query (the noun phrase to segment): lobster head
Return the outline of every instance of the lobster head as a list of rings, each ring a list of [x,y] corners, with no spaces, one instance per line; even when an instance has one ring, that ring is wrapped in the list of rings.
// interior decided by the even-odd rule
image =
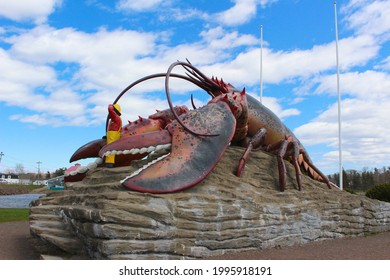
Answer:
[[[222,102],[227,104],[235,118],[238,120],[242,118],[247,118],[248,110],[245,88],[240,92],[236,91],[235,92],[233,87],[232,90],[225,93],[221,92],[209,102],[209,104]]]

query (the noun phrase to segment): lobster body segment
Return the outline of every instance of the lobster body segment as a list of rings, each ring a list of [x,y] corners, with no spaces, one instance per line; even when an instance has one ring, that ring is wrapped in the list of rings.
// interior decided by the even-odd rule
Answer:
[[[252,137],[262,128],[267,129],[267,133],[264,144],[267,145],[277,142],[284,139],[286,135],[294,135],[271,110],[266,107],[253,97],[249,95],[247,96],[248,104],[249,117],[248,122],[248,136]]]

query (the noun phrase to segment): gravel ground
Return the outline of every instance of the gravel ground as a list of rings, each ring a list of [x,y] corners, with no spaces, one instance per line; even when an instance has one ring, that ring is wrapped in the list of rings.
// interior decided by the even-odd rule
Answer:
[[[7,222],[5,223],[0,223],[0,260],[35,260],[40,259],[40,255],[35,249],[30,242],[29,222]]]
[[[362,237],[347,238],[341,239],[328,240],[301,245],[296,245],[289,247],[267,249],[247,252],[236,254],[226,255],[214,258],[215,259],[224,259],[233,260],[231,259],[260,260],[390,260],[390,231],[378,234]]]
[[[253,251],[236,254],[229,254],[218,257],[212,259],[237,259],[242,260],[246,259],[273,260],[352,260],[390,260],[390,232],[385,232],[379,234],[363,237],[339,239],[316,242],[304,245],[298,245],[290,247],[269,249]],[[8,222],[6,223],[0,223],[0,260],[36,260],[40,259],[40,255],[34,248],[31,243],[31,239],[29,231],[29,222]]]

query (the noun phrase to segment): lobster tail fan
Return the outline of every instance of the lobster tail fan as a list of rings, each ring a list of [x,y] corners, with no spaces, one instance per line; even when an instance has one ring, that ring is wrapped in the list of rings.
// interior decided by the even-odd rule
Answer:
[[[323,181],[322,177],[305,161],[301,155],[299,156],[298,162],[301,168],[301,171],[313,179],[319,181]]]
[[[309,176],[315,180],[326,183],[327,184],[329,188],[334,187],[339,188],[334,183],[330,182],[327,176],[325,175],[314,165],[309,157],[305,151],[304,153],[299,155],[298,160],[298,162],[301,168],[301,171]]]

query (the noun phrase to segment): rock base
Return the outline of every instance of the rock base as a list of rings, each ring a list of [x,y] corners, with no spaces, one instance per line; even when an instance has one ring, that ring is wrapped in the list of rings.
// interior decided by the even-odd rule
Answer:
[[[129,167],[111,169],[99,168],[89,173],[82,182],[68,183],[65,191],[58,191],[41,198],[31,207],[30,222],[31,233],[39,242],[58,249],[69,255],[78,255],[94,259],[192,259],[209,257],[231,253],[312,242],[321,240],[365,235],[390,230],[390,204],[334,189],[328,189],[326,185],[303,176],[303,190],[298,192],[293,166],[287,162],[287,187],[284,193],[279,192],[277,164],[275,156],[259,151],[253,152],[241,178],[235,177],[234,172],[243,149],[230,147],[212,173],[203,182],[192,188],[182,192],[162,195],[146,194],[126,190],[120,185],[120,181],[145,163],[140,161]]]

